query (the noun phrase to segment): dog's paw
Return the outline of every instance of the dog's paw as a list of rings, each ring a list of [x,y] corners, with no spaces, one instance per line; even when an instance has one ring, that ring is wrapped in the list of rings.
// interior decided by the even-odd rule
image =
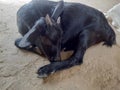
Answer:
[[[19,44],[22,39],[23,38],[19,38],[15,40],[15,46],[21,49],[22,49],[19,45]]]
[[[15,40],[15,46],[20,49],[24,49],[29,50],[34,47],[35,46],[32,46],[28,41],[27,43],[25,47],[24,45],[24,47],[20,45],[20,43],[22,39],[23,38],[19,38]]]
[[[48,76],[49,75],[54,73],[55,71],[54,67],[50,64],[45,66],[44,66],[39,69],[37,73],[39,78],[43,78]]]

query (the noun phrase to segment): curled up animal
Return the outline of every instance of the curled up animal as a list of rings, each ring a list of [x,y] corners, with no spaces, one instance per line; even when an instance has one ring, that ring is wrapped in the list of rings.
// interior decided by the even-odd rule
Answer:
[[[103,42],[105,46],[110,46],[110,47],[115,44],[116,44],[116,37],[115,33],[111,27],[108,23],[103,13],[91,7],[78,3],[65,2],[61,0],[61,1],[57,2],[45,0],[32,0],[32,1],[27,4],[26,4],[19,9],[17,13],[17,24],[19,32],[22,36],[22,38],[16,39],[15,44],[18,48],[38,53],[35,49],[37,47],[42,53],[45,57],[47,57],[50,62],[50,64],[44,66],[38,69],[37,74],[41,77],[46,77],[51,74],[58,71],[69,68],[73,66],[82,64],[84,55],[87,49],[92,46],[101,42]],[[65,52],[66,51],[72,50],[74,52],[73,53],[70,58],[62,61],[61,60],[60,52],[64,49]]]

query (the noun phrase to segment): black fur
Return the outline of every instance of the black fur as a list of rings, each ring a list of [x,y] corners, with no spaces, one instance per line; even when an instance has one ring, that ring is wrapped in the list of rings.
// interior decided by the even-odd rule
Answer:
[[[113,30],[108,23],[103,13],[91,7],[78,3],[68,3],[61,1],[59,3],[45,0],[34,0],[20,8],[17,14],[17,22],[19,31],[23,37],[22,38],[15,41],[15,45],[19,48],[28,50],[33,52],[37,52],[33,48],[38,47],[45,56],[49,59],[51,63],[47,65],[40,68],[37,73],[40,77],[44,77],[54,72],[68,68],[73,66],[82,64],[83,60],[83,57],[87,49],[91,46],[104,41],[104,45],[111,46],[116,43],[116,36]],[[59,60],[61,60],[60,55],[60,51],[64,49],[66,51],[71,50],[75,51],[74,52],[72,56],[66,60],[62,61]],[[57,20],[60,16],[60,23],[57,23]],[[50,18],[45,15],[50,14],[47,16],[51,16]]]

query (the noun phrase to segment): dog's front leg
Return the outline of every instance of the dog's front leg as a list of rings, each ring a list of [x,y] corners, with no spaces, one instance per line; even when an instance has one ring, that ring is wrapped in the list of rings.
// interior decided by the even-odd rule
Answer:
[[[79,40],[75,51],[74,52],[74,53],[71,57],[66,60],[57,62],[54,62],[50,64],[44,66],[39,69],[37,73],[39,76],[40,77],[46,77],[51,74],[57,71],[58,71],[69,68],[73,66],[82,64],[83,60],[83,57],[86,50],[87,49],[88,39],[87,40],[88,36],[85,34],[84,36],[84,32],[82,36],[82,33],[79,37]]]

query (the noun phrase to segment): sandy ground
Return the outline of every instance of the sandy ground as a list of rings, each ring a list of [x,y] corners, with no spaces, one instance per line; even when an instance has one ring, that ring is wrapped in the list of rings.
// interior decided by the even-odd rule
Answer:
[[[118,45],[111,48],[105,47],[107,46],[102,46],[102,44],[97,45],[90,48],[87,51],[84,58],[84,62],[82,65],[78,66],[59,72],[56,73],[44,79],[37,78],[36,72],[38,68],[48,63],[49,63],[46,59],[41,57],[37,55],[26,51],[22,51],[18,49],[14,46],[14,40],[20,36],[17,30],[16,23],[16,13],[20,6],[29,1],[30,0],[0,0],[0,90],[120,90],[120,33],[115,30],[117,35],[117,41]],[[120,2],[119,0],[75,0],[75,2],[79,1],[88,5],[92,6],[105,12],[106,11],[114,5],[119,2]],[[65,54],[64,52],[63,58],[68,57],[69,53]],[[71,1],[73,0],[68,0]]]

